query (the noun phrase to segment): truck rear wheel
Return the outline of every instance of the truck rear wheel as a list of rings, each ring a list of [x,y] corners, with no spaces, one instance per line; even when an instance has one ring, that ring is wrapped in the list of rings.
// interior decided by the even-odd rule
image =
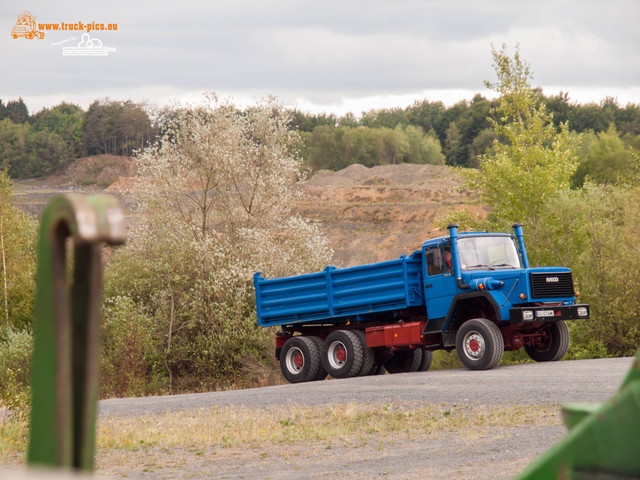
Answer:
[[[383,365],[390,374],[397,373],[413,372],[418,371],[421,363],[423,350],[419,349],[412,349],[408,350],[395,350],[393,353],[393,357]]]
[[[311,338],[303,336],[295,336],[288,339],[283,346],[280,355],[280,362],[281,370],[285,378],[291,383],[295,383],[306,382],[316,380],[321,368],[320,355],[317,345]]]
[[[543,336],[540,340],[540,345],[525,346],[525,349],[530,358],[538,362],[556,361],[561,359],[566,353],[569,347],[570,341],[570,334],[567,326],[564,321],[559,321],[550,323],[545,326]]]
[[[433,357],[433,352],[429,350],[424,350],[423,348],[422,353],[422,358],[419,366],[417,370],[418,371],[428,371],[431,365]]]
[[[456,335],[456,353],[462,364],[470,370],[486,370],[495,367],[500,361],[504,352],[504,340],[501,333],[496,324],[484,318],[479,318],[466,321],[459,329]]]
[[[370,374],[374,366],[375,357],[375,353],[372,349],[367,347],[366,338],[366,333],[355,329],[353,332],[356,334],[361,344],[363,351],[363,359],[361,367],[356,376],[365,376]]]
[[[327,373],[335,378],[343,378],[352,377],[359,373],[363,360],[363,347],[357,335],[353,331],[345,330],[336,330],[329,334],[325,341],[325,350],[322,359],[322,364]]]
[[[319,354],[320,364],[316,377],[311,380],[316,381],[323,380],[327,377],[327,373],[322,365],[321,360],[324,355],[324,341],[319,337],[313,336],[308,337],[315,342],[316,346]]]

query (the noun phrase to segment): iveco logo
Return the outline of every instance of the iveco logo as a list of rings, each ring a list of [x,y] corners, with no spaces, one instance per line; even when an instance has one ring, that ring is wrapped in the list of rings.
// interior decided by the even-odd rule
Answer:
[[[555,283],[559,282],[559,278],[557,277],[547,277],[546,280],[547,283]]]

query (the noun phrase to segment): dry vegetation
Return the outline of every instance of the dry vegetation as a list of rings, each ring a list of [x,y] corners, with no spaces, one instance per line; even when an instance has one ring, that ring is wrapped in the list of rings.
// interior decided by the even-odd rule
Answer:
[[[291,403],[287,406],[267,408],[223,407],[183,412],[132,417],[115,417],[99,419],[98,444],[101,450],[116,449],[138,450],[144,448],[233,448],[242,447],[255,448],[261,446],[295,442],[330,444],[334,442],[349,444],[367,442],[374,439],[402,437],[411,440],[419,436],[444,432],[477,437],[486,429],[523,425],[555,425],[560,423],[557,406],[510,406],[506,407],[458,405],[430,405],[412,408],[398,404],[370,405],[350,404],[322,407],[307,407]]]
[[[509,437],[512,429],[551,427],[561,424],[557,407],[545,406],[405,405],[398,402],[389,404],[363,405],[352,403],[338,406],[304,407],[292,404],[286,406],[265,408],[221,407],[183,412],[140,416],[100,418],[97,429],[97,475],[102,476],[135,476],[147,473],[169,477],[173,474],[189,472],[195,476],[211,474],[232,464],[256,464],[292,460],[304,471],[304,461],[318,462],[320,458],[349,463],[351,455],[384,455],[451,438],[461,445],[477,443],[480,439]],[[25,431],[6,430],[0,440],[1,463],[17,465],[23,463],[26,438]],[[528,458],[523,458],[516,466],[516,470],[527,464]]]

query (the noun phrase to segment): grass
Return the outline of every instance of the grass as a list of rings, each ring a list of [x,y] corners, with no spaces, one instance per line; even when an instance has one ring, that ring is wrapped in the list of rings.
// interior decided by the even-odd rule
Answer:
[[[26,416],[19,416],[11,418],[5,417],[5,412],[3,412],[0,422],[0,463],[18,463],[26,450],[28,437],[28,421]]]
[[[97,437],[99,449],[128,449],[135,450],[148,447],[199,449],[209,447],[221,448],[252,447],[285,443],[320,443],[337,440],[347,442],[361,441],[370,438],[394,437],[413,438],[417,435],[448,433],[459,435],[477,435],[481,429],[525,425],[555,425],[561,423],[557,407],[543,406],[475,407],[467,405],[441,406],[432,405],[414,408],[403,407],[398,404],[372,405],[364,406],[352,403],[344,405],[327,407],[304,407],[292,405],[285,407],[254,409],[242,407],[224,407],[166,414],[131,417],[100,418]]]
[[[197,456],[209,451],[220,457],[237,455],[237,451],[256,450],[283,445],[302,445],[327,449],[341,445],[356,448],[367,446],[384,449],[400,440],[412,440],[433,435],[443,435],[471,439],[478,438],[492,430],[507,427],[559,425],[561,421],[558,408],[554,406],[529,406],[425,405],[403,405],[399,402],[386,404],[364,405],[353,403],[334,406],[312,407],[290,405],[283,407],[254,408],[238,407],[217,407],[182,412],[125,417],[99,417],[97,429],[97,459],[100,469],[133,464],[140,459],[140,454],[148,455],[149,462],[156,455],[174,455],[178,465],[185,452]],[[14,420],[6,423],[0,433],[0,463],[14,465],[24,463],[27,440],[26,422]],[[166,458],[152,469],[160,468]]]

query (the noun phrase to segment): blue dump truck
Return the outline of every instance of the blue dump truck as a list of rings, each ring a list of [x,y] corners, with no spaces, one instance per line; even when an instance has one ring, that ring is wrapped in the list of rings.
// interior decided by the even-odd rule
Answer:
[[[258,325],[279,327],[276,337],[276,353],[284,378],[293,383],[320,380],[329,375],[342,378],[386,372],[393,373],[428,370],[434,349],[456,350],[461,363],[471,370],[491,369],[499,363],[504,352],[523,348],[534,361],[554,361],[563,358],[569,346],[570,336],[566,321],[589,318],[589,304],[577,304],[571,269],[559,267],[529,267],[521,224],[513,225],[514,233],[458,232],[458,225],[448,225],[449,235],[426,241],[420,250],[396,260],[341,269],[329,266],[320,272],[284,278],[264,279],[259,272],[254,275]]]

